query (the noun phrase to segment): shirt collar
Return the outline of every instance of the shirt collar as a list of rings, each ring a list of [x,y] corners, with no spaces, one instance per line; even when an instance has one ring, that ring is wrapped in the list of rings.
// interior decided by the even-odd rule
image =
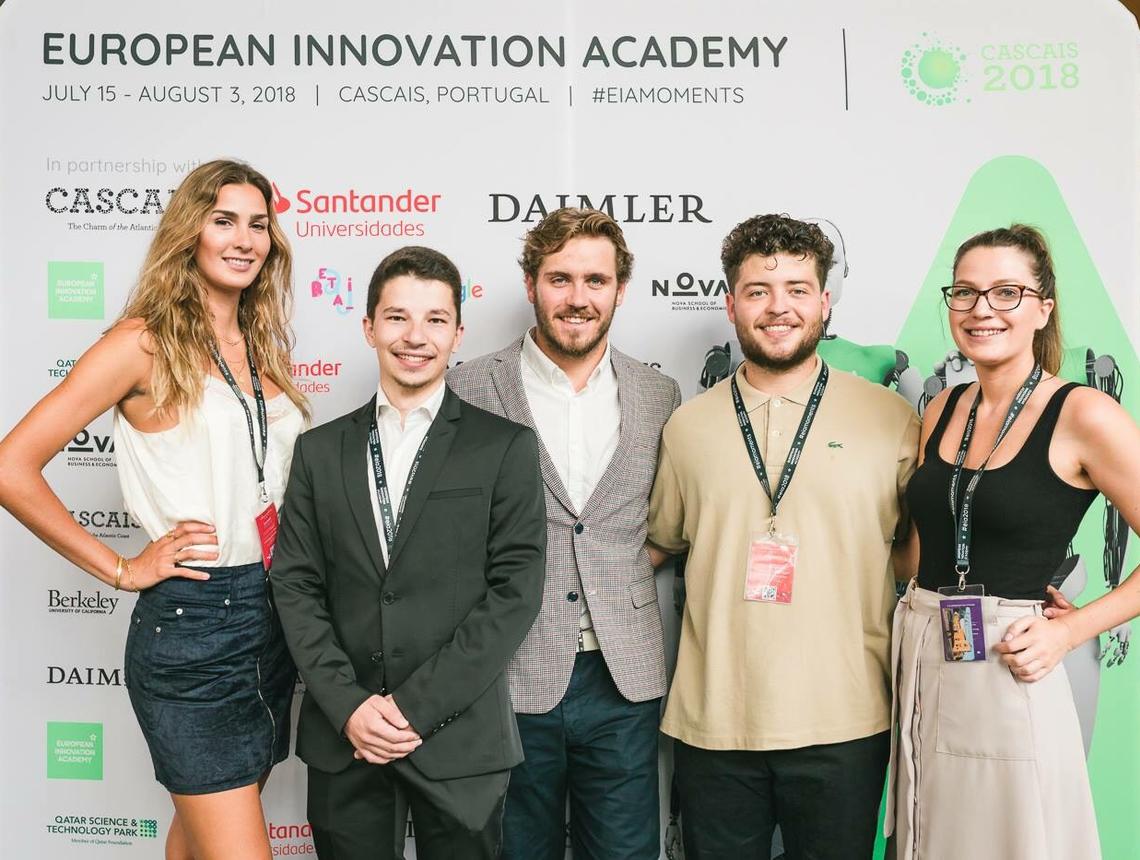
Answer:
[[[522,357],[528,366],[542,381],[551,385],[569,386],[571,382],[563,370],[540,349],[534,339],[534,331],[532,327],[523,337]],[[612,372],[611,349],[607,338],[606,348],[600,360],[589,376],[583,390],[590,389],[606,370]]]
[[[751,412],[769,402],[775,396],[755,388],[749,383],[744,372],[745,363],[741,362],[735,373],[738,385],[747,411]],[[778,396],[783,400],[789,401],[806,407],[817,380],[822,370],[823,362],[817,355],[815,371],[811,374],[793,390]]]
[[[420,410],[425,410],[430,421],[434,421],[442,405],[446,390],[445,380],[440,379],[436,388],[419,403],[407,412],[409,416]],[[399,421],[399,412],[390,402],[382,386],[377,384],[376,414],[378,423],[382,418],[385,410],[390,410]]]

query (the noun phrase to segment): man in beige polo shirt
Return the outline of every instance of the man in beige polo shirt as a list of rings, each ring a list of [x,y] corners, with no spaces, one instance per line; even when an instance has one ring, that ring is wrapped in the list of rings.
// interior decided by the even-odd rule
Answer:
[[[903,489],[915,466],[920,423],[907,401],[882,387],[824,365],[815,352],[830,305],[825,278],[833,260],[833,245],[816,225],[767,214],[742,222],[724,239],[722,261],[731,290],[726,307],[746,358],[734,375],[679,408],[664,428],[659,469],[650,502],[649,541],[670,553],[689,551],[680,652],[661,731],[674,738],[686,860],[766,856],[775,825],[780,824],[788,858],[870,858],[889,750],[890,696],[889,634],[895,599],[892,546],[902,518]]]

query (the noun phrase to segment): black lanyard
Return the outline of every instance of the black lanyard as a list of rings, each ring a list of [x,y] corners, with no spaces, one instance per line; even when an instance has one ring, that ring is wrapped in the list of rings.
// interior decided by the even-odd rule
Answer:
[[[394,515],[384,465],[379,431],[374,410],[369,433],[370,456],[386,545],[390,555],[403,514],[409,491],[419,467],[431,432],[430,427],[422,440],[416,453],[404,488],[398,512]]]
[[[774,530],[778,506],[791,482],[827,384],[829,375],[828,366],[820,359],[821,368],[792,443],[775,492],[773,494],[755,435],[734,374],[731,381],[731,389],[737,418],[750,460],[761,486],[771,502],[772,530]]]
[[[253,359],[251,350],[247,341],[246,354],[257,411],[261,445],[261,454],[259,459],[252,415],[241,389],[215,344],[211,344],[210,348],[212,356],[220,371],[237,398],[245,413],[251,451],[257,475],[260,500],[264,503],[269,501],[264,474],[264,464],[266,459],[268,442],[266,405],[263,391]]]
[[[1011,428],[1042,377],[1042,366],[1036,363],[1011,403],[993,446],[967,484],[960,509],[957,504],[957,492],[963,470],[968,448],[975,429],[977,412],[982,396],[980,386],[967,418],[949,486],[950,511],[956,526],[956,557],[955,570],[959,578],[958,590],[963,592],[970,567],[969,561],[972,530],[972,511],[975,492],[989,461]]]

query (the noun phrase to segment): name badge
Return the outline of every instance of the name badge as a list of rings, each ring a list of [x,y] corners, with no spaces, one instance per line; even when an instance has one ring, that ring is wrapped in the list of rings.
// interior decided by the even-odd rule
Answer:
[[[981,597],[942,598],[939,602],[939,612],[944,648],[944,657],[947,662],[986,662],[986,648],[982,604]]]
[[[268,571],[270,567],[275,547],[279,523],[277,510],[275,504],[271,502],[264,510],[255,517],[255,522],[261,546],[264,567]]]
[[[753,535],[749,545],[744,596],[746,600],[765,603],[790,604],[792,599],[798,548],[798,541],[793,535],[767,532]]]

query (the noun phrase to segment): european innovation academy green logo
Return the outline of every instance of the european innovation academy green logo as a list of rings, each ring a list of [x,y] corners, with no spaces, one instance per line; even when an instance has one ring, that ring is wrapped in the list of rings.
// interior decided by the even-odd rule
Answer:
[[[103,780],[103,727],[102,723],[48,722],[46,734],[47,744],[47,779]]]
[[[967,55],[960,49],[926,33],[922,33],[922,40],[911,45],[903,54],[901,64],[901,78],[908,91],[921,103],[932,106],[940,106],[957,102],[963,94],[963,87],[967,80],[963,66]]]

